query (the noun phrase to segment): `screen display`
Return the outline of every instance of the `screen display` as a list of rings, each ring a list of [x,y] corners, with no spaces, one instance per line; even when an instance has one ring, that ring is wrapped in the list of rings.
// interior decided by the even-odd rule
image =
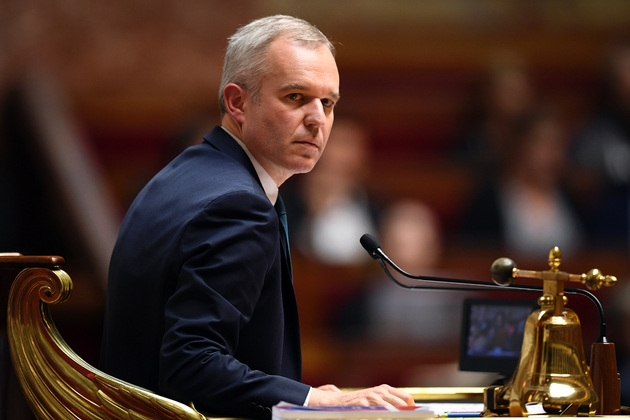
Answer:
[[[460,356],[460,371],[494,372],[506,376],[510,376],[516,367],[520,356],[526,320],[533,310],[539,307],[536,300],[472,299],[465,299],[464,304]]]

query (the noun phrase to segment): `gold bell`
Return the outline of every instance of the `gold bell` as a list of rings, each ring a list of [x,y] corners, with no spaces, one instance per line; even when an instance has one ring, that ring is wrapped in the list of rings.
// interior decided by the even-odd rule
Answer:
[[[575,312],[567,308],[556,314],[555,296],[543,295],[539,300],[542,309],[534,311],[528,318],[525,329],[523,346],[518,367],[511,381],[511,387],[506,387],[506,396],[509,403],[509,416],[520,417],[527,415],[526,407],[528,403],[536,402],[541,404],[544,411],[548,414],[561,414],[594,415],[598,398],[592,383],[584,355],[580,322]]]
[[[506,385],[486,389],[485,398],[486,410],[494,414],[501,414],[513,417],[523,417],[528,415],[527,407],[531,404],[538,405],[545,413],[555,415],[573,415],[586,416],[595,415],[598,405],[598,396],[594,388],[584,354],[581,329],[579,319],[574,311],[565,307],[567,299],[564,293],[564,281],[579,281],[591,287],[592,276],[567,274],[559,271],[561,253],[558,247],[553,247],[549,254],[550,271],[519,271],[511,260],[501,259],[493,264],[493,273],[499,270],[511,272],[510,278],[522,277],[543,279],[543,294],[538,300],[540,308],[531,313],[526,322],[520,359],[514,374]],[[616,279],[596,273],[601,277],[597,287],[614,285]],[[501,282],[506,283],[505,275]]]

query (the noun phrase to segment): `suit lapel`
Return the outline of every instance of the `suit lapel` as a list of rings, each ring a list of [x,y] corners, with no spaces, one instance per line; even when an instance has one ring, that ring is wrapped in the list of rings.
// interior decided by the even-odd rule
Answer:
[[[246,168],[264,191],[264,189],[253,165],[247,154],[235,140],[221,127],[216,127],[202,138],[211,145],[211,146],[227,154],[233,158]],[[288,227],[286,215],[286,210],[280,196],[278,196],[275,207],[277,213],[279,218],[280,232],[280,236],[282,251],[283,269],[286,270],[287,277],[292,284],[292,267],[288,234]]]

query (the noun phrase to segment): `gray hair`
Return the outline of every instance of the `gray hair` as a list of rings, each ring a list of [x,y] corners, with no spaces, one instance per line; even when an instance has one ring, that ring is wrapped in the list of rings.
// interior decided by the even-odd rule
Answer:
[[[219,103],[222,117],[226,112],[223,96],[223,92],[226,85],[230,83],[236,84],[248,91],[254,101],[258,100],[263,75],[269,70],[269,64],[267,60],[267,52],[270,45],[274,40],[282,36],[305,45],[314,46],[325,45],[335,56],[335,47],[327,37],[318,29],[307,21],[294,17],[282,15],[275,15],[256,20],[238,29],[236,33],[228,38],[228,44],[225,56],[223,71],[219,92]]]

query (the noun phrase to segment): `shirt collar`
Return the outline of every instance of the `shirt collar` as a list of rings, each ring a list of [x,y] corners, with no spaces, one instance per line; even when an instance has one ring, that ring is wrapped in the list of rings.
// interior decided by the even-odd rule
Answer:
[[[253,156],[248,149],[244,143],[233,134],[229,130],[222,126],[222,127],[241,147],[245,151],[253,165],[261,183],[266,195],[272,204],[275,205],[278,197],[279,191],[278,187],[266,170],[262,166]]]

